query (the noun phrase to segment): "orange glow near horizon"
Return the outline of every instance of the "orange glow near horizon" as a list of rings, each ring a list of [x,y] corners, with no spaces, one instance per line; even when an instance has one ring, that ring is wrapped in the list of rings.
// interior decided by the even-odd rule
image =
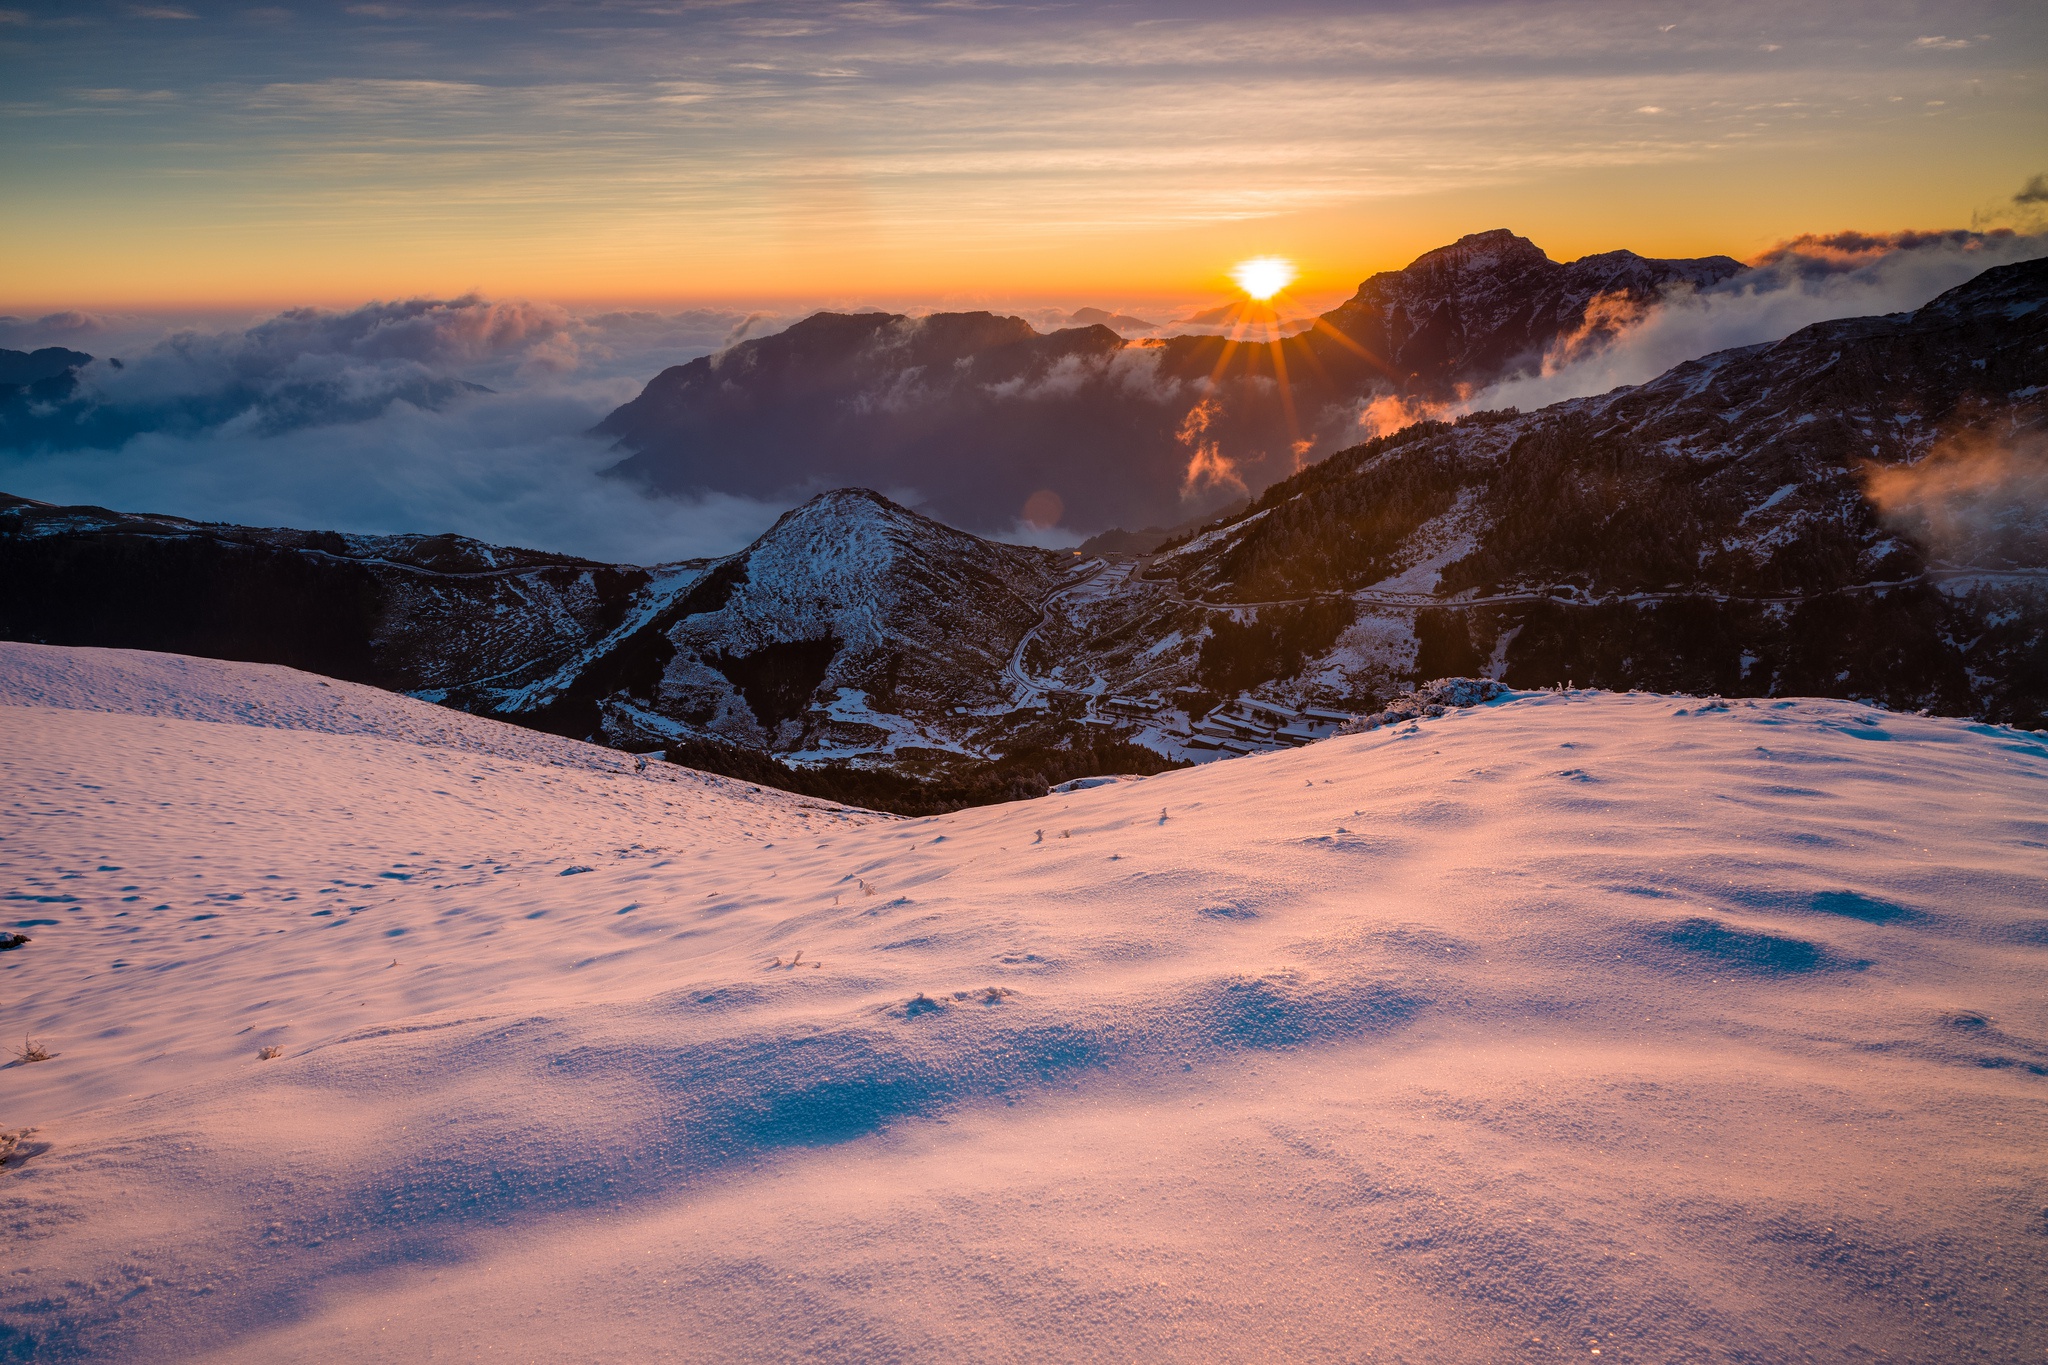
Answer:
[[[2012,177],[2001,174],[1913,207],[1895,193],[1779,198],[1765,191],[1696,212],[1695,191],[1558,197],[1538,186],[1467,190],[1240,221],[1143,230],[1111,225],[1070,225],[1036,235],[1006,226],[938,241],[929,223],[872,224],[864,239],[795,241],[703,235],[688,258],[637,233],[593,241],[572,223],[527,220],[515,236],[499,221],[444,221],[425,228],[397,217],[281,228],[274,221],[236,220],[224,205],[141,237],[116,213],[42,222],[62,201],[0,208],[0,291],[0,313],[356,306],[368,300],[479,294],[496,299],[536,299],[580,307],[679,306],[1008,309],[1030,301],[1107,306],[1146,316],[1163,307],[1200,307],[1255,294],[1218,263],[1252,261],[1261,249],[1296,265],[1288,295],[1327,308],[1376,271],[1395,269],[1467,233],[1509,227],[1562,261],[1622,246],[1655,257],[1726,254],[1745,259],[1801,232],[1945,227],[1969,220],[1972,202]]]
[[[1695,184],[1665,188],[1655,173],[1638,173],[1633,187],[1572,182],[1457,190],[1244,220],[1169,227],[1071,223],[1038,234],[1005,224],[943,238],[931,221],[874,222],[843,239],[755,238],[707,230],[685,258],[652,234],[622,230],[594,238],[575,223],[529,216],[511,233],[504,222],[449,213],[427,226],[398,215],[285,225],[258,217],[237,218],[233,205],[192,206],[140,237],[120,212],[74,215],[64,200],[18,201],[0,210],[1,312],[29,316],[71,308],[103,312],[351,307],[369,300],[464,295],[551,301],[579,308],[686,306],[1006,310],[1037,302],[1111,307],[1142,316],[1247,297],[1222,264],[1268,252],[1295,263],[1299,273],[1286,292],[1316,313],[1354,291],[1362,280],[1472,232],[1509,227],[1562,261],[1621,246],[1654,257],[1726,254],[1745,259],[1801,232],[1945,227],[1968,221],[1974,204],[2014,178],[2010,173],[1953,176],[1952,185],[1814,194],[1779,193],[1788,180],[1703,205],[1697,199],[1718,177],[1694,166]]]

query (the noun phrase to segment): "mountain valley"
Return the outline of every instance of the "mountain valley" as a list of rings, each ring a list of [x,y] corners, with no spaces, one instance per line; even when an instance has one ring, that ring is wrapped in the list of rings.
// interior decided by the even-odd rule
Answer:
[[[1540,409],[1417,423],[1312,464],[1225,518],[1146,555],[1080,554],[990,542],[856,488],[817,495],[733,557],[650,567],[607,565],[453,538],[256,530],[10,499],[0,511],[0,635],[49,643],[174,650],[306,667],[558,733],[796,784],[802,772],[867,772],[912,784],[868,796],[905,809],[1038,792],[1051,782],[1254,752],[1327,737],[1431,679],[1466,674],[1525,689],[1572,684],[1738,696],[1831,695],[2010,724],[2048,726],[2048,530],[2025,493],[2048,416],[2048,262],[1999,267],[1910,314],[1818,324],[1777,343],[1701,357],[1648,384]]]

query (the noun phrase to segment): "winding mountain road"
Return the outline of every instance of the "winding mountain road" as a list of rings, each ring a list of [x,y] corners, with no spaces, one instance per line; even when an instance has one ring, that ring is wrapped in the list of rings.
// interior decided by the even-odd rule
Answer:
[[[1126,570],[1121,577],[1127,580],[1136,563],[1097,558],[1086,562],[1077,569],[1075,576],[1046,595],[1039,604],[1040,618],[1020,639],[1005,667],[1005,672],[1020,707],[1039,700],[1047,690],[1072,690],[1053,680],[1037,678],[1030,674],[1024,659],[1058,604],[1095,585],[1106,575],[1120,569]],[[1103,680],[1091,669],[1090,689]]]

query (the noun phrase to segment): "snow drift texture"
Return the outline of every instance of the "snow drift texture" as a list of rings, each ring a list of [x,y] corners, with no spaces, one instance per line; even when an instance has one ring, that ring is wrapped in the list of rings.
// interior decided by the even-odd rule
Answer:
[[[2042,1132],[2048,1088],[2048,886],[2040,856],[2048,748],[2014,731],[1835,703],[1527,693],[1290,752],[912,823],[808,803],[275,667],[17,644],[0,646],[0,859],[20,949],[0,954],[0,1029],[40,1041],[50,1059],[0,1070],[0,1127],[28,1133],[0,1173],[11,1265],[0,1283],[0,1350],[18,1358],[272,1361],[543,1355],[551,1359],[1281,1359],[2024,1360],[2048,1350]]]

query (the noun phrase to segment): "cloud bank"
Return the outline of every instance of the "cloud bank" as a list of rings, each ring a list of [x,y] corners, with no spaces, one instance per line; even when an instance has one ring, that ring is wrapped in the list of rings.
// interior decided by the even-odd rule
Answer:
[[[620,312],[580,318],[555,305],[464,298],[369,304],[346,312],[294,309],[240,330],[174,330],[125,361],[105,357],[83,368],[72,399],[31,419],[0,452],[0,489],[44,500],[248,523],[388,533],[453,531],[491,541],[619,561],[652,562],[729,552],[769,525],[784,505],[736,497],[663,498],[602,473],[618,456],[588,429],[662,363],[710,350],[772,318],[708,310],[677,314]],[[13,334],[42,344],[55,333],[78,344],[123,328],[73,316],[15,324]]]

